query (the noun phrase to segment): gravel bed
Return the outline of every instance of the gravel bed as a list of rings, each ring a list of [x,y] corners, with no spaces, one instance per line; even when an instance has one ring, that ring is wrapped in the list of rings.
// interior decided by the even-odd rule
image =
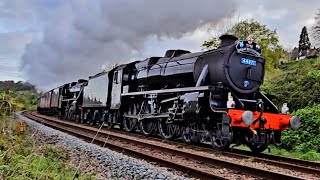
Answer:
[[[41,134],[39,141],[43,141],[42,143],[56,144],[57,145],[63,146],[71,150],[71,161],[74,166],[83,172],[91,174],[96,174],[96,179],[167,179],[194,179],[182,175],[176,172],[166,168],[157,166],[141,160],[127,156],[123,154],[92,144],[86,142],[78,138],[56,130],[31,120],[23,116],[19,113],[16,113],[17,117],[27,123],[32,132],[36,132]]]
[[[220,166],[211,165],[210,163],[206,163],[202,161],[193,160],[186,157],[174,154],[169,153],[161,150],[150,148],[151,147],[145,148],[144,144],[141,145],[139,144],[127,142],[119,142],[118,139],[114,139],[113,137],[109,137],[108,142],[117,146],[144,153],[144,154],[168,161],[180,164],[182,164],[188,167],[197,167],[199,171],[200,170],[207,173],[214,174],[227,179],[247,179],[245,180],[258,179],[249,175],[243,174],[240,172],[227,169]]]
[[[297,176],[304,179],[320,179],[320,175],[309,174],[301,172],[300,172],[290,169],[283,168],[272,165],[266,164],[267,163],[254,162],[253,159],[244,159],[231,157],[217,153],[196,150],[183,146],[168,143],[164,143],[159,141],[148,139],[144,139],[142,140],[141,138],[117,132],[108,132],[106,133],[117,134],[117,136],[123,137],[136,140],[137,141],[143,141],[143,142],[161,146],[167,148],[178,149],[184,152],[201,155],[214,158],[236,163],[239,164],[248,166],[267,170],[280,173],[282,174],[286,174],[290,175]],[[225,174],[223,170],[221,174]]]

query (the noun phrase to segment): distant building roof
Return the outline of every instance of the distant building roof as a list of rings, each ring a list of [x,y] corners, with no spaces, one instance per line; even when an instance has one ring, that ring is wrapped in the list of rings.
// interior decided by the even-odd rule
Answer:
[[[308,58],[315,58],[320,56],[320,49],[318,48],[319,49],[314,48],[312,49],[310,49],[308,54],[307,57]]]
[[[320,56],[320,48],[315,48],[315,47],[312,49],[299,51],[299,48],[295,47],[292,51],[291,61],[292,60],[296,60],[300,58],[301,57],[311,58],[315,58]]]
[[[298,59],[299,55],[299,48],[295,47],[292,51],[292,55],[291,60],[295,60]]]

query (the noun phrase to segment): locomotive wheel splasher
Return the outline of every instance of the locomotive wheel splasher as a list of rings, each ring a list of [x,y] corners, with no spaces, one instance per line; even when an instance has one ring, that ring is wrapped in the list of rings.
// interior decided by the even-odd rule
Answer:
[[[211,142],[214,149],[220,151],[228,149],[231,143],[233,136],[232,129],[230,123],[230,118],[228,115],[224,114],[223,113],[221,122],[217,122],[216,125],[216,126],[211,132]]]

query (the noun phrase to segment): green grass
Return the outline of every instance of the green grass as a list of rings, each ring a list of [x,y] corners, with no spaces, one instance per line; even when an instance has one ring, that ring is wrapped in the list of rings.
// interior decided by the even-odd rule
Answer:
[[[320,154],[313,150],[307,151],[309,152],[294,151],[290,151],[271,145],[268,147],[270,148],[270,152],[268,152],[268,149],[267,149],[261,153],[269,154],[286,157],[291,158],[299,159],[303,160],[314,161],[319,161],[320,163]],[[235,149],[239,149],[249,151],[251,150],[246,146],[242,145],[241,146],[235,147]]]
[[[94,179],[94,175],[88,175],[78,171],[70,164],[69,151],[65,148],[52,145],[45,145],[39,148],[36,144],[36,141],[30,132],[26,132],[23,134],[19,134],[14,130],[18,121],[9,116],[11,114],[15,111],[35,109],[37,98],[37,94],[30,92],[19,93],[11,91],[0,91],[0,99],[2,103],[0,103],[0,179],[18,180],[23,179],[57,179],[61,180],[68,179]]]
[[[42,153],[38,151],[44,149],[37,149],[35,150],[31,150],[27,156],[17,153],[12,153],[9,157],[5,158],[6,154],[6,151],[1,152],[0,157],[2,157],[2,161],[0,163],[0,174],[2,174],[2,177],[6,179],[73,179],[74,175],[78,175],[77,171],[65,162],[61,160],[53,159],[47,157]],[[51,152],[55,147],[50,146],[46,146],[44,152],[46,152],[49,148]],[[80,178],[87,179],[91,177],[82,174]],[[68,154],[60,154],[65,156]]]
[[[284,149],[277,148],[273,146],[271,146],[271,152],[270,154],[281,156],[293,158],[305,160],[314,161],[320,161],[320,153],[315,152],[317,151],[311,150],[310,151],[303,153],[305,152],[295,151],[288,151]]]
[[[87,175],[76,170],[69,162],[69,153],[65,148],[52,145],[45,145],[41,147],[37,147],[34,140],[31,136],[30,132],[26,132],[25,134],[17,134],[14,129],[17,121],[9,118],[0,118],[0,166],[0,179],[48,179],[94,179],[94,175]]]

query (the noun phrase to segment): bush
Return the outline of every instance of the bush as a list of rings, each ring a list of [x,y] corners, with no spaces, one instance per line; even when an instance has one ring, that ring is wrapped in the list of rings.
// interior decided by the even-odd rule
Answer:
[[[11,105],[15,108],[12,108],[16,111],[25,110],[35,110],[37,102],[38,94],[33,92],[28,91],[22,92],[4,91],[0,91],[0,98],[1,100],[5,100],[11,103]]]
[[[297,131],[290,129],[282,133],[283,149],[279,149],[278,153],[283,154],[291,153],[296,154],[296,158],[307,159],[313,159],[320,160],[319,148],[320,144],[320,68],[320,63],[319,59],[306,59],[280,66],[279,72],[266,72],[265,82],[261,88],[261,90],[268,94],[274,95],[274,99],[272,101],[281,109],[283,103],[287,102],[291,112],[295,112],[293,114],[300,118],[302,125]]]
[[[284,147],[285,148],[289,150],[295,150],[303,152],[307,152],[311,150],[315,151],[320,152],[320,117],[320,104],[311,107],[307,107],[303,109],[301,109],[293,113],[295,115],[299,117],[301,121],[301,127],[297,130],[295,130],[289,129],[282,134],[282,140]]]

